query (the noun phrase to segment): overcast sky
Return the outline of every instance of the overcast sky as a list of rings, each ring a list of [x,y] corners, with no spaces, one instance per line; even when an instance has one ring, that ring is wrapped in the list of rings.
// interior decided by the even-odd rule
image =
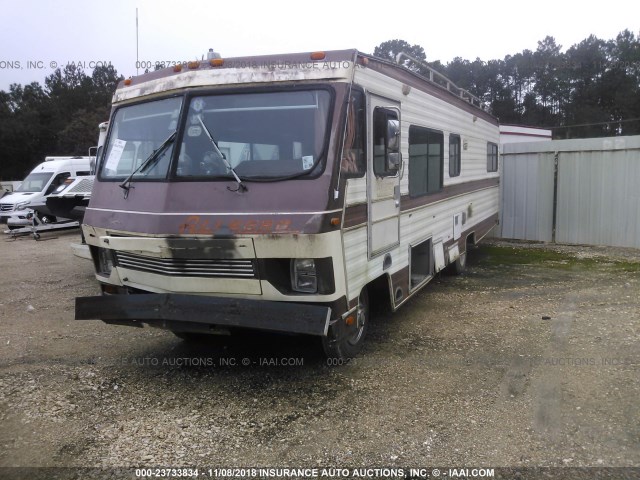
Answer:
[[[290,52],[355,48],[368,54],[383,41],[399,38],[424,47],[429,61],[440,60],[445,63],[457,56],[471,60],[478,57],[484,60],[496,59],[528,49],[535,50],[538,42],[548,35],[554,36],[564,50],[592,34],[604,39],[614,38],[621,30],[628,29],[638,35],[640,31],[640,2],[610,0],[595,7],[583,1],[538,0],[533,2],[491,1],[394,1],[357,3],[344,0],[243,2],[239,1],[166,0],[60,0],[52,2],[31,0],[0,0],[2,19],[0,31],[0,89],[7,90],[11,83],[41,82],[53,71],[52,66],[63,66],[68,62],[82,62],[90,75],[92,62],[110,62],[126,77],[136,74],[136,6],[139,18],[139,60],[145,62],[190,60],[200,58],[211,46],[225,57]]]

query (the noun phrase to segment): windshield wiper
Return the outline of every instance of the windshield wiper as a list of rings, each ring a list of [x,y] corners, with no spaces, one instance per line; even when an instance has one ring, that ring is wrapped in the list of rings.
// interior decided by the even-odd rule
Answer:
[[[135,174],[151,167],[155,164],[160,157],[160,155],[166,148],[174,139],[176,135],[177,131],[175,131],[161,143],[159,147],[155,150],[118,186],[125,190],[125,199],[127,198],[129,191],[131,187],[130,184]]]
[[[246,186],[244,185],[232,166],[225,156],[219,149],[211,133],[204,123],[201,116],[198,116],[198,120],[206,133],[212,144],[216,152],[220,157],[223,161],[226,167],[232,174],[238,184],[238,189],[231,191],[238,191],[242,192],[248,190]]]

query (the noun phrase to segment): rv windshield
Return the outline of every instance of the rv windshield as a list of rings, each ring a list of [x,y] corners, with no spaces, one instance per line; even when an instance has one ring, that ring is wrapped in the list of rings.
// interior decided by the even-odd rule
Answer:
[[[234,178],[230,166],[241,179],[273,179],[301,175],[313,171],[323,154],[331,95],[325,90],[249,93],[203,96],[191,98],[176,171],[178,177]],[[204,130],[203,124],[210,133],[216,145],[212,145],[212,141]]]
[[[17,192],[40,192],[44,190],[53,174],[52,172],[39,172],[37,173],[32,173],[27,176],[16,191]]]
[[[135,172],[172,133],[176,131],[182,100],[181,96],[167,99],[143,103],[119,108],[115,114],[109,140],[102,162],[100,171],[103,178],[123,179],[129,177],[134,171],[133,179],[162,179],[166,178],[174,143],[169,144],[154,160],[153,165]]]

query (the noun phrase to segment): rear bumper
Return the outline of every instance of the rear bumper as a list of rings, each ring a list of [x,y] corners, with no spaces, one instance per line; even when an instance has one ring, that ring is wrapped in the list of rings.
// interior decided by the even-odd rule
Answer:
[[[161,294],[111,295],[76,298],[75,313],[75,320],[85,320],[98,319],[110,323],[139,326],[143,323],[158,327],[181,331],[202,330],[202,327],[234,327],[321,336],[328,336],[331,314],[331,307],[298,303],[278,302],[168,293]]]

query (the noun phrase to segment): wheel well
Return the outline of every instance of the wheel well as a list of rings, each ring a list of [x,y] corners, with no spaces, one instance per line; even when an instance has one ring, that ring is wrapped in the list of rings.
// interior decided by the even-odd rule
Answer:
[[[390,277],[385,274],[363,287],[368,289],[371,312],[382,313],[391,312],[392,306],[390,294]]]
[[[465,249],[469,246],[477,245],[476,244],[476,239],[475,232],[471,232],[467,235],[465,245]]]

